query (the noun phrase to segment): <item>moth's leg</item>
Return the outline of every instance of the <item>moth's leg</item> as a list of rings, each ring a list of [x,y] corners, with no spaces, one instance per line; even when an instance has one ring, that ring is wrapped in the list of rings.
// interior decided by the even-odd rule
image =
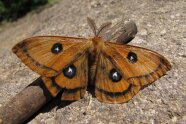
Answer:
[[[125,44],[129,43],[133,38],[134,40],[134,38],[137,33],[137,27],[134,21],[130,21],[128,22],[122,27],[123,29],[122,28],[122,33],[116,38],[116,42],[120,43]]]

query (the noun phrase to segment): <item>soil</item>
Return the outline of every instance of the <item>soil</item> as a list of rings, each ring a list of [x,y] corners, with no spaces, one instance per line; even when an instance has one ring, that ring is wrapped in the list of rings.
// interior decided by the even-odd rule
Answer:
[[[127,20],[132,20],[136,22],[138,29],[138,33],[135,38],[130,44],[147,48],[155,51],[166,57],[174,67],[166,75],[151,85],[142,90],[131,100],[127,103],[121,104],[108,104],[99,102],[95,97],[91,98],[91,94],[87,92],[86,96],[82,99],[65,106],[57,106],[59,100],[55,100],[44,107],[27,123],[34,124],[38,123],[47,124],[74,123],[78,124],[82,123],[101,124],[115,124],[132,123],[130,124],[149,123],[155,124],[162,123],[175,123],[182,124],[186,123],[186,20],[186,0],[100,0],[70,0],[61,0],[50,6],[48,6],[43,9],[39,9],[28,14],[23,18],[11,23],[9,23],[0,27],[0,107],[22,90],[39,76],[26,67],[11,51],[12,46],[26,38],[38,35],[56,35],[82,37],[89,37],[93,35],[87,24],[86,19],[87,16],[94,18],[98,25],[108,21],[115,23],[122,19]]]

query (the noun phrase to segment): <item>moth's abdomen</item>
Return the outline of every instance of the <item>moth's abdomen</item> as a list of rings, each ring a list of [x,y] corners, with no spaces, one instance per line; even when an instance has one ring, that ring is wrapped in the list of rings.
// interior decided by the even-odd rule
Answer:
[[[89,54],[88,61],[88,65],[89,69],[88,67],[89,70],[88,75],[89,79],[88,77],[89,80],[88,81],[89,85],[94,85],[96,72],[97,63],[96,63],[98,59],[98,55],[96,51],[98,51],[94,49],[93,51],[93,49],[89,51],[90,53]]]

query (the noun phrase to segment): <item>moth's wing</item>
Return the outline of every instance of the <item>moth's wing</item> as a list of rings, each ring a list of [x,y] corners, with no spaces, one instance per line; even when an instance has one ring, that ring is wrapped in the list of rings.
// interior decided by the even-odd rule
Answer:
[[[63,91],[61,98],[63,100],[68,100],[72,101],[73,100],[77,100],[83,97],[86,91],[88,79],[88,53],[84,53],[86,54],[81,55],[77,60],[72,63],[69,64],[72,65],[76,68],[76,73],[73,77],[69,78],[65,76],[63,72],[58,75],[58,76],[50,78],[44,77],[42,77],[43,80],[45,85],[49,91],[52,95],[52,96],[56,96],[62,89]]]
[[[42,76],[42,79],[45,86],[53,97],[57,96],[58,93],[62,90],[61,87],[58,86],[55,81],[55,77],[46,77]]]
[[[83,42],[88,40],[83,38],[82,38],[60,37],[62,36],[39,36],[37,37],[33,37],[25,40],[21,42],[14,46],[12,50],[23,62],[25,64],[34,71],[43,76],[48,77],[52,77],[58,75],[63,68],[73,61],[74,61],[88,50],[89,42]],[[57,47],[59,48],[55,49],[53,49]]]
[[[95,93],[98,100],[105,102],[112,103],[119,103],[126,102],[129,100],[142,88],[153,82],[165,74],[171,68],[171,64],[164,57],[157,53],[143,48],[133,46],[125,45],[120,45],[113,43],[105,43],[105,47],[104,49],[100,54],[100,58],[98,59],[97,68],[97,74],[95,83],[96,89]],[[112,69],[116,69],[121,75],[121,80],[117,82],[113,82],[109,77],[110,73]],[[128,59],[136,60],[135,59],[134,53],[137,57],[136,61],[132,61]]]

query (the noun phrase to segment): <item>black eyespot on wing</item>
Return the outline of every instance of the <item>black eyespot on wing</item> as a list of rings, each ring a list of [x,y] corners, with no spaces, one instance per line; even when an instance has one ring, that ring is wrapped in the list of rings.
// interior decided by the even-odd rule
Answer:
[[[71,79],[76,75],[76,67],[73,65],[71,65],[63,69],[63,73],[65,77],[67,77]]]
[[[138,59],[136,53],[132,52],[129,52],[127,58],[129,61],[129,62],[133,63],[137,62]]]
[[[112,82],[117,82],[121,80],[122,78],[121,74],[115,69],[112,69],[110,72],[109,76],[110,80],[114,81]]]
[[[53,54],[57,54],[61,52],[63,49],[63,47],[61,43],[56,43],[52,46],[51,51]]]

